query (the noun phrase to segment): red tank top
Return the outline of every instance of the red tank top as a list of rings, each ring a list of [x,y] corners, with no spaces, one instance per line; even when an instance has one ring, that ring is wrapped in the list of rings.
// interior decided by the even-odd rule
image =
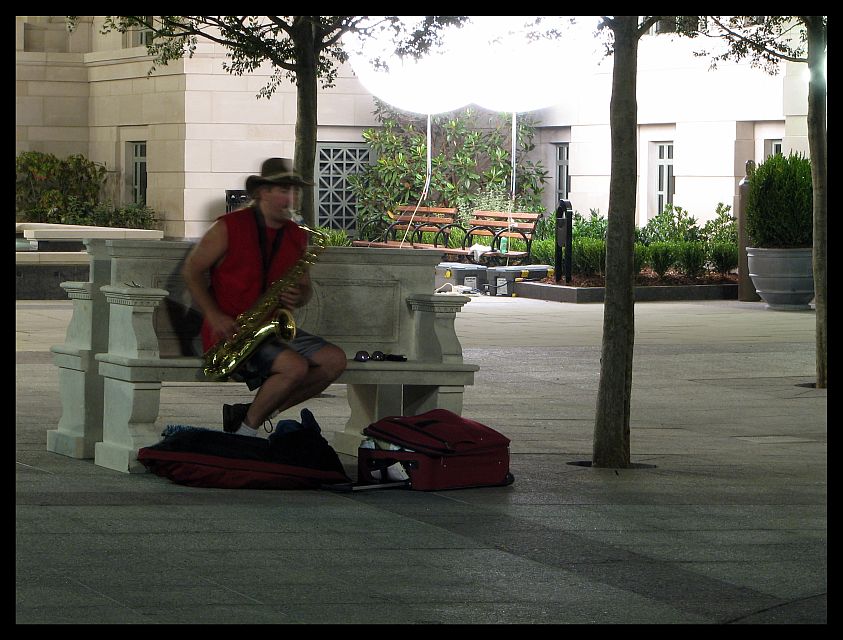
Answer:
[[[234,318],[251,307],[263,292],[264,268],[260,244],[260,236],[253,208],[246,208],[226,214],[220,218],[226,226],[228,238],[228,248],[221,262],[211,269],[211,294],[222,311]],[[282,277],[306,253],[308,234],[294,222],[290,220],[277,230],[265,227],[265,245],[262,249],[269,256],[277,232],[282,234],[280,242],[272,257],[266,280],[267,286]],[[210,329],[207,322],[203,321],[201,336],[206,352],[213,344]]]

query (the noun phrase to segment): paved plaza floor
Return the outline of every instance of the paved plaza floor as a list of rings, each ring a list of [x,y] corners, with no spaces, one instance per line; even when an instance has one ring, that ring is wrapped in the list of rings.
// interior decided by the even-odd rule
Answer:
[[[16,309],[16,621],[20,624],[251,624],[688,624],[825,623],[827,619],[827,391],[814,389],[814,312],[772,312],[759,303],[720,301],[637,303],[631,429],[632,470],[589,468],[599,372],[603,306],[483,296],[471,299],[455,320],[466,360],[481,365],[474,385],[466,390],[464,414],[511,437],[513,486],[425,493],[401,489],[345,494],[326,491],[260,491],[187,488],[151,474],[124,474],[46,451],[46,431],[56,427],[62,410],[50,346],[63,343],[72,305],[64,301],[17,301]],[[221,428],[221,404],[251,397],[243,384],[165,384],[160,422]],[[348,410],[344,385],[335,385],[308,403],[328,439],[343,429]],[[356,459],[341,456],[354,478]]]

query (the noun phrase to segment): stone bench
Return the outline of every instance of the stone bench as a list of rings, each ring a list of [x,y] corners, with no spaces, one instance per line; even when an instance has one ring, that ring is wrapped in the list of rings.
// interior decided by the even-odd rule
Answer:
[[[32,242],[77,242],[81,244],[86,238],[99,239],[135,239],[152,240],[163,239],[163,231],[157,230],[107,227],[83,225],[36,223],[23,222],[25,223],[16,223],[16,235]]]
[[[160,440],[159,416],[162,383],[204,381],[198,331],[201,320],[180,277],[181,264],[192,243],[185,241],[88,240],[86,246],[91,258],[90,281],[61,284],[75,305],[64,344],[51,347],[59,373],[63,415],[57,428],[47,432],[47,450],[77,458],[94,458],[97,465],[125,472],[146,471],[136,459],[138,449]],[[471,298],[433,294],[435,268],[442,256],[410,249],[392,249],[375,252],[351,247],[327,247],[311,270],[314,292],[312,300],[296,313],[297,325],[342,346],[349,358],[349,366],[336,383],[346,384],[350,415],[342,432],[336,434],[333,445],[338,452],[355,456],[365,426],[386,415],[413,415],[438,407],[461,413],[464,387],[473,383],[477,365],[463,362],[462,350],[454,328],[455,315]],[[356,362],[351,358],[359,350],[405,354],[407,362]]]
[[[163,231],[154,230],[24,222],[16,224],[16,299],[63,299],[64,294],[60,286],[61,282],[87,279],[89,258],[85,251],[84,239],[127,239],[158,240],[163,238]]]

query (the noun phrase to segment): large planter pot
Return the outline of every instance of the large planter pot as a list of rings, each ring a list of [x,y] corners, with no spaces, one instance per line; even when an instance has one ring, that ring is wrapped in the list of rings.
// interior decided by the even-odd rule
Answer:
[[[809,304],[814,297],[814,287],[811,248],[758,248],[746,247],[749,275],[758,294],[767,304],[768,308],[776,310],[805,310],[811,308]]]

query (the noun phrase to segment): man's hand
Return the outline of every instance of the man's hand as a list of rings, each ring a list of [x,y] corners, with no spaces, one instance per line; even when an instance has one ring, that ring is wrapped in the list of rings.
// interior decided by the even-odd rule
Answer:
[[[305,305],[312,298],[312,288],[309,273],[305,272],[296,284],[290,285],[280,294],[280,306],[291,310]]]
[[[233,318],[221,312],[217,313],[212,313],[206,316],[207,321],[212,333],[212,338],[214,342],[229,338],[236,333],[238,328]]]
[[[286,288],[280,295],[280,306],[281,306],[287,309],[294,309],[306,303],[304,289],[298,285],[294,285]]]

